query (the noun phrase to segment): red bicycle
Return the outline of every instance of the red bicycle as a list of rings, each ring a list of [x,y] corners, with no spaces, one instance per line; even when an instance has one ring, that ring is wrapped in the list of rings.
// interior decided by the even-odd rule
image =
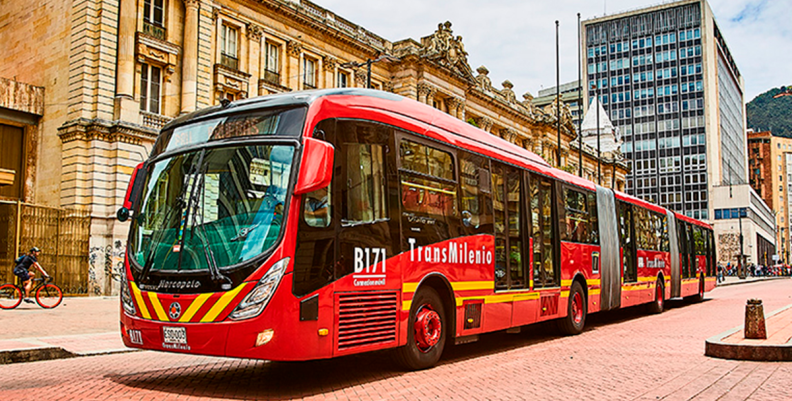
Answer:
[[[63,296],[62,289],[52,282],[52,276],[44,278],[33,278],[34,283],[38,283],[30,291],[35,294],[35,299],[39,306],[46,309],[56,308],[62,302]],[[0,309],[13,309],[17,307],[22,303],[24,294],[24,289],[16,284],[10,283],[0,285]]]

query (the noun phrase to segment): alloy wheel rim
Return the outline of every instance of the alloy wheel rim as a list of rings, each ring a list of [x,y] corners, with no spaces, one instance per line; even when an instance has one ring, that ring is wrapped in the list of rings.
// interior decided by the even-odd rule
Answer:
[[[438,313],[432,309],[430,305],[424,305],[417,311],[414,327],[416,344],[421,351],[425,353],[428,352],[439,343],[442,332],[442,322]]]
[[[583,312],[582,297],[578,291],[574,296],[572,304],[572,314],[575,324],[580,324],[582,320],[583,316]]]

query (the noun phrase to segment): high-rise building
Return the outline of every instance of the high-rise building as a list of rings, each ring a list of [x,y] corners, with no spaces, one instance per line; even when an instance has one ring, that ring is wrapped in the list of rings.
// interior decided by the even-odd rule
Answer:
[[[789,195],[789,186],[792,181],[788,171],[792,168],[787,159],[792,156],[792,138],[786,138],[772,135],[771,131],[757,132],[748,131],[749,178],[750,185],[774,213],[777,227],[776,240],[780,261],[788,263],[789,259],[789,204],[792,200]]]
[[[624,142],[622,150],[633,165],[627,181],[627,192],[695,218],[710,219],[717,202],[711,196],[714,185],[747,183],[743,80],[706,0],[685,0],[582,21],[582,50],[586,61],[583,90],[587,105],[597,95],[614,124],[618,127]]]

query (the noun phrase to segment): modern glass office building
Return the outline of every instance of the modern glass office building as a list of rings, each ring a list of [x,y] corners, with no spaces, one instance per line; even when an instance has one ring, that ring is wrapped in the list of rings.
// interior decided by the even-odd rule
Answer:
[[[745,125],[742,78],[716,23],[709,5],[703,0],[686,0],[592,19],[582,22],[584,61],[584,92],[588,99],[598,96],[613,122],[619,129],[624,143],[622,150],[632,165],[632,171],[627,180],[627,192],[696,218],[711,219],[713,207],[711,196],[713,186],[745,183],[747,179]]]

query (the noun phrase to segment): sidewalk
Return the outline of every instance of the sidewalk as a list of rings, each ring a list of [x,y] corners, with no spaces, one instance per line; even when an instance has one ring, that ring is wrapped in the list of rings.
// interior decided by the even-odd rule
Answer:
[[[727,359],[762,361],[792,361],[792,304],[777,311],[765,311],[766,339],[745,339],[744,326],[740,326],[705,340],[705,354],[709,356]]]
[[[119,297],[66,297],[58,308],[48,310],[41,308],[36,304],[22,304],[15,310],[0,310],[0,365],[9,363],[24,362],[122,352],[135,351],[125,347],[121,339],[119,329]]]
[[[43,309],[38,306],[24,303],[14,310],[0,310],[0,365],[12,363],[95,355],[113,353],[137,351],[123,346],[119,330],[119,320],[120,306],[118,297],[67,297],[58,308],[50,310]],[[750,277],[742,280],[736,277],[728,277],[718,286],[742,284],[775,279],[791,279],[788,277]]]
[[[763,277],[765,276],[758,277],[748,276],[744,279],[741,279],[735,276],[726,276],[723,282],[716,284],[719,286],[725,286],[732,285],[749,283],[753,282],[770,280],[787,279],[787,280],[792,279],[792,277],[788,276],[777,276]]]

